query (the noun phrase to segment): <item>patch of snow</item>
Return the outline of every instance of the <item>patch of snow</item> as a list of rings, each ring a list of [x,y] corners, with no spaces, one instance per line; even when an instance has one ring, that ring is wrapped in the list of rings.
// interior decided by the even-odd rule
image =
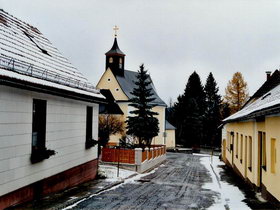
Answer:
[[[246,116],[254,112],[274,106],[280,104],[280,85],[277,86],[263,96],[257,99],[257,100],[246,106],[242,109],[234,114],[223,120],[224,121],[231,120]]]
[[[96,91],[96,93],[83,90],[66,86],[64,85],[59,84],[44,80],[32,77],[31,77],[14,72],[6,70],[0,68],[0,75],[5,76],[7,76],[11,78],[15,78],[20,80],[30,82],[35,84],[39,84],[60,89],[69,91],[77,93],[100,98],[105,98],[105,97]]]
[[[106,177],[106,181],[112,182],[122,180],[120,179],[124,179],[134,174],[138,174],[136,172],[128,170],[123,169],[119,169],[119,176],[117,176],[117,172],[118,170],[116,166],[103,165],[99,165],[99,171],[100,169],[104,173],[107,178]]]
[[[220,161],[218,157],[216,156],[212,156],[212,157],[208,155],[208,157],[203,157],[200,159],[202,164],[206,167],[210,174],[212,179],[212,182],[204,184],[203,188],[205,189],[209,189],[211,190],[219,193],[219,197],[215,197],[215,203],[209,208],[210,210],[225,209],[234,209],[245,210],[250,209],[243,201],[245,198],[244,194],[240,191],[238,187],[231,185],[227,182],[221,181],[220,177],[220,173],[223,169],[218,167],[219,165],[223,165],[224,163]]]

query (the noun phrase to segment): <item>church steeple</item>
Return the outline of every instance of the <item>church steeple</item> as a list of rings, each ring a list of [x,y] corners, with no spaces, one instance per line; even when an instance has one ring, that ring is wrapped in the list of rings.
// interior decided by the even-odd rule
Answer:
[[[115,29],[115,36],[113,45],[111,49],[106,53],[105,52],[106,58],[106,71],[109,67],[115,75],[123,76],[124,74],[125,55],[119,48],[117,41],[117,36],[116,31],[119,29],[115,26],[114,31]]]

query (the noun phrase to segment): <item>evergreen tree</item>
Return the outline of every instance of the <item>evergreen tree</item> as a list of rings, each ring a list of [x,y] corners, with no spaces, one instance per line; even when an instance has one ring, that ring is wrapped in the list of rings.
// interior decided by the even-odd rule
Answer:
[[[244,80],[244,79],[241,73],[240,72],[236,72],[228,83],[227,88],[226,86],[225,93],[226,93],[224,97],[226,103],[228,103],[232,114],[240,110],[244,104],[245,104],[249,97],[248,91],[247,84]]]
[[[219,146],[220,144],[220,132],[218,129],[219,124],[220,126],[221,120],[221,113],[220,115],[221,107],[221,97],[218,93],[219,89],[218,90],[217,84],[212,74],[211,71],[206,81],[205,87],[204,89],[205,93],[206,105],[205,115],[204,132],[204,141],[203,143],[208,146]]]
[[[131,100],[131,104],[128,105],[131,106],[135,109],[130,112],[133,116],[129,116],[127,121],[127,130],[128,128],[127,134],[137,137],[140,147],[144,148],[146,146],[150,146],[153,137],[157,136],[159,131],[158,123],[159,125],[158,119],[153,116],[159,114],[150,110],[157,105],[152,103],[155,99],[152,92],[151,93],[152,88],[150,87],[151,81],[147,72],[144,68],[144,64],[142,64],[138,73],[137,77],[137,81],[134,82],[136,86],[131,93],[134,97]]]
[[[203,123],[205,115],[205,95],[204,91],[199,75],[194,71],[189,78],[183,95],[178,96],[178,102],[174,106],[175,115],[176,121],[175,125],[177,126],[176,134],[178,138],[178,142],[181,142],[184,146],[189,147],[199,147],[202,141],[203,137]]]

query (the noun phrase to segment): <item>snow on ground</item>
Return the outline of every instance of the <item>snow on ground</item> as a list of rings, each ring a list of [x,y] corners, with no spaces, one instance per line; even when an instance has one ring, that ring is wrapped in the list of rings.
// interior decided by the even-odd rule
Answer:
[[[135,175],[138,174],[134,171],[127,170],[123,169],[119,169],[119,176],[117,176],[117,174],[118,168],[116,166],[104,165],[99,165],[99,171],[100,169],[101,173],[104,173],[107,178],[106,177],[106,181],[112,182],[122,180],[120,179],[124,179],[135,174]]]
[[[221,180],[220,175],[220,171],[224,170],[223,169],[217,166],[222,165],[224,165],[224,163],[220,161],[218,157],[216,156],[207,156],[205,157],[201,157],[201,162],[208,170],[212,178],[212,182],[204,184],[203,187],[205,189],[209,189],[213,191],[217,192],[221,195],[220,196],[216,198],[216,203],[209,208],[210,210],[227,209],[236,209],[241,210],[250,209],[242,200],[246,199],[245,198],[244,194],[239,190],[239,188]]]

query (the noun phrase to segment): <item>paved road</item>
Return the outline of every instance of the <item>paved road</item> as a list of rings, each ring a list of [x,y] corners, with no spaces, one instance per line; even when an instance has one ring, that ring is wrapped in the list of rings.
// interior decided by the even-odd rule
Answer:
[[[74,209],[153,209],[205,209],[213,204],[216,193],[210,190],[202,189],[202,185],[206,182],[212,181],[210,175],[206,168],[199,161],[200,157],[191,155],[175,153],[170,153],[168,156],[167,161],[153,173],[143,177],[139,180],[131,183],[126,183],[112,190],[104,192],[98,195],[92,197],[78,204]]]

